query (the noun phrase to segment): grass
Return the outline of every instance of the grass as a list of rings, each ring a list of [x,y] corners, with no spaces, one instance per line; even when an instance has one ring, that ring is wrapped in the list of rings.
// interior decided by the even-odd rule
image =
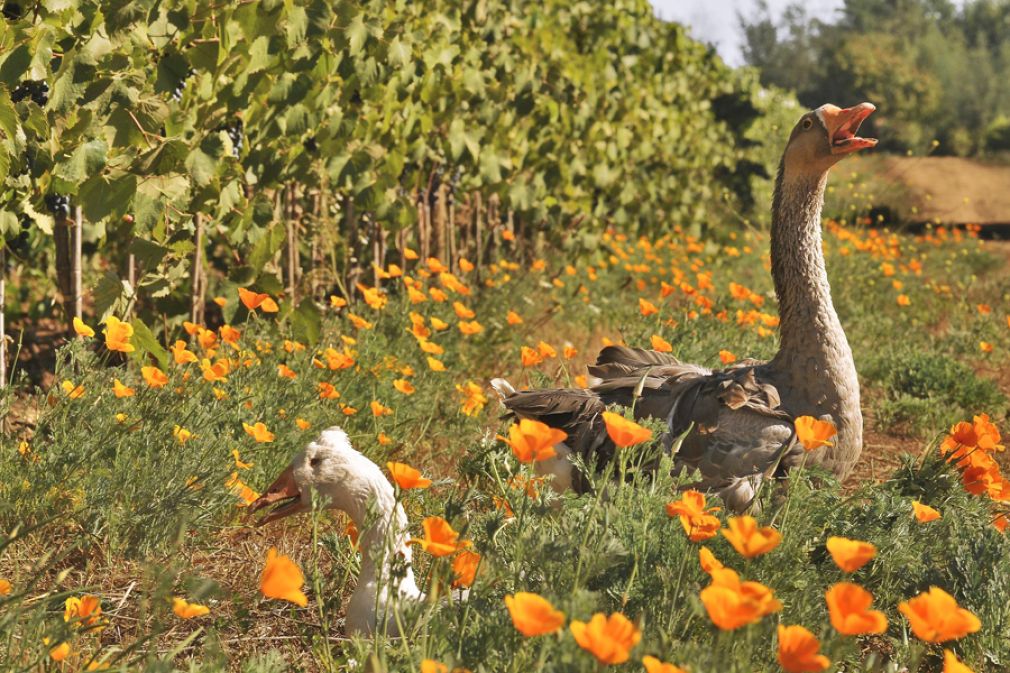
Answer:
[[[486,380],[502,374],[518,385],[574,385],[605,339],[646,346],[659,334],[686,360],[718,367],[722,350],[763,359],[776,351],[774,308],[764,234],[724,230],[698,241],[675,231],[661,241],[629,240],[615,232],[582,258],[499,262],[459,276],[474,293],[411,305],[400,281],[387,281],[388,305],[376,311],[356,297],[351,307],[331,310],[319,347],[297,347],[284,320],[258,312],[242,325],[235,347],[218,342],[213,356],[183,333],[198,356],[232,360],[226,380],[207,382],[198,364],[168,367],[169,384],[154,390],[143,381],[139,362],[106,351],[99,338],[73,340],[59,352],[56,380],[85,390],[74,400],[60,387],[30,391],[25,383],[3,393],[0,408],[33,421],[0,438],[0,574],[13,588],[0,602],[0,666],[5,670],[80,670],[99,660],[120,670],[416,670],[424,657],[477,671],[597,671],[597,662],[567,632],[526,640],[512,626],[501,598],[518,590],[541,593],[573,620],[620,610],[639,626],[643,638],[622,670],[640,670],[640,657],[648,653],[692,671],[775,671],[775,623],[802,624],[822,639],[825,654],[848,671],[940,670],[940,648],[917,641],[895,607],[931,585],[942,586],[982,619],[983,629],[952,646],[977,671],[1003,671],[1008,664],[1010,546],[993,525],[993,502],[966,493],[955,470],[938,459],[934,440],[953,422],[984,411],[1005,426],[1009,328],[999,306],[1008,285],[1003,249],[958,232],[932,231],[918,238],[829,223],[825,243],[836,302],[861,374],[870,432],[890,439],[899,468],[887,481],[840,485],[810,469],[763,494],[760,522],[780,529],[784,542],[768,555],[746,561],[720,536],[707,543],[718,558],[746,578],[772,587],[783,611],[730,634],[715,630],[698,596],[708,580],[698,566],[698,548],[664,512],[678,485],[664,468],[651,478],[637,473],[638,449],[624,455],[631,477],[606,490],[608,498],[557,496],[543,486],[533,498],[512,487],[514,476],[529,474],[493,436],[505,429],[493,398],[473,416],[463,414],[461,386],[473,381],[491,398]],[[359,562],[339,515],[324,512],[257,529],[241,506],[240,485],[262,490],[320,429],[343,425],[357,448],[381,465],[390,458],[410,463],[437,480],[432,489],[403,496],[414,531],[425,516],[444,516],[482,553],[481,571],[467,601],[433,601],[404,611],[410,639],[346,640],[340,625],[342,602],[353,588]],[[823,549],[828,534],[872,541],[880,552],[853,580],[870,590],[891,624],[882,637],[840,637],[829,624],[823,591],[842,577]],[[270,545],[293,557],[306,572],[310,604],[303,609],[264,599],[258,593],[259,570]],[[87,593],[100,596],[107,626],[86,633],[63,620],[64,600]],[[421,315],[447,371],[433,371],[412,330],[411,311]],[[429,587],[452,575],[447,562],[417,554],[417,575]],[[186,622],[172,615],[170,597],[183,596],[211,607],[210,615]],[[518,351],[544,340],[559,353],[536,366],[522,368]],[[484,331],[462,336],[452,301],[472,309]],[[921,526],[910,516],[913,497],[942,511],[943,519]],[[334,371],[326,367],[325,347],[351,354],[354,366]],[[275,438],[260,444],[243,430],[243,423],[264,422]],[[62,665],[51,661],[47,651],[64,638],[74,651]],[[136,389],[133,397],[116,398],[111,389],[115,378]],[[407,272],[430,287],[440,287],[417,262]],[[660,313],[643,318],[637,297],[656,302]],[[320,382],[332,383],[340,399],[319,399]],[[369,329],[353,327],[348,310],[373,323]],[[495,506],[495,495],[511,503],[512,519]],[[416,392],[399,392],[395,380],[408,380]],[[277,375],[280,363],[297,373],[294,379]],[[523,317],[523,324],[509,325],[509,309]],[[374,416],[373,400],[393,411]]]

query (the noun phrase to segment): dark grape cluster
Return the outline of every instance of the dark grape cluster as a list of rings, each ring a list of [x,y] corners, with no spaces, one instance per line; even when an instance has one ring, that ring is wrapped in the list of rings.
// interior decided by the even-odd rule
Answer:
[[[2,11],[3,17],[11,21],[20,19],[23,13],[23,9],[20,3],[8,1],[3,3]]]
[[[218,129],[226,132],[233,145],[233,149],[232,153],[235,158],[239,158],[241,153],[244,138],[243,123],[241,119],[235,118],[230,124],[224,125]]]
[[[27,255],[28,251],[29,230],[32,224],[32,220],[28,215],[22,214],[20,218],[21,231],[13,238],[7,241],[7,248],[16,255],[21,256]]]
[[[36,80],[25,80],[18,85],[11,94],[11,99],[15,103],[29,97],[38,105],[43,108],[48,102],[49,90],[49,86],[46,81]]]
[[[70,214],[70,201],[68,196],[56,194],[51,194],[44,197],[45,204],[51,213],[59,220],[68,218]]]
[[[171,95],[172,100],[176,101],[180,101],[186,86],[187,81],[195,72],[191,67],[185,75],[177,84]]]

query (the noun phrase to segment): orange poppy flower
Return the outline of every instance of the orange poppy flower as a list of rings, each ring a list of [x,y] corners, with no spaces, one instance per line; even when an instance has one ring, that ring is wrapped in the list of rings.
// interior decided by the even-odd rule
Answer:
[[[997,515],[993,521],[993,525],[1002,535],[1010,525],[1010,519],[1008,519],[1006,515],[1001,513]]]
[[[739,516],[728,519],[728,528],[721,531],[737,552],[747,558],[753,558],[771,551],[780,544],[782,537],[778,531],[770,527],[758,527],[757,520],[750,516]]]
[[[877,549],[872,543],[834,536],[827,538],[826,547],[838,567],[846,573],[854,572],[863,566],[876,556]]]
[[[542,340],[537,343],[537,351],[543,359],[548,359],[557,357],[557,352],[554,347]]]
[[[712,514],[721,510],[717,507],[706,508],[705,494],[695,490],[685,490],[680,500],[668,503],[665,508],[669,517],[678,516],[685,532],[691,541],[696,542],[705,540],[715,536],[721,527],[721,522]]]
[[[351,323],[356,329],[363,330],[370,330],[374,324],[364,319],[364,318],[353,313],[348,312],[346,316]]]
[[[225,486],[231,490],[241,501],[237,506],[244,507],[253,503],[259,496],[257,492],[251,488],[240,479],[237,472],[232,472],[227,480],[225,480]]]
[[[370,402],[370,408],[373,416],[378,417],[390,415],[394,413],[392,409],[375,400]]]
[[[600,663],[606,665],[620,664],[628,660],[631,651],[641,640],[641,631],[621,613],[612,613],[609,617],[601,613],[595,613],[588,623],[573,620],[569,627],[577,643],[584,649],[593,654]]]
[[[73,382],[69,380],[64,380],[61,385],[62,390],[67,394],[70,399],[77,399],[81,397],[85,394],[85,389],[83,385],[77,385],[75,386]]]
[[[208,607],[200,604],[189,602],[181,597],[173,597],[173,611],[175,615],[182,619],[191,619],[209,614],[210,611]]]
[[[578,354],[578,350],[570,345],[566,345],[563,349],[563,355],[565,359],[572,359]]]
[[[58,662],[64,661],[71,653],[71,647],[69,642],[62,642],[49,650],[49,655],[52,660]],[[42,641],[44,645],[49,645],[50,641],[49,637],[43,637]]]
[[[484,329],[482,325],[477,321],[461,321],[458,323],[458,327],[461,333],[467,336],[481,333]]]
[[[261,575],[260,588],[261,593],[267,598],[284,600],[303,607],[307,606],[308,600],[302,589],[304,578],[303,573],[297,564],[287,556],[278,553],[275,547],[271,547],[268,551],[266,561]]]
[[[432,484],[431,480],[423,477],[420,471],[404,463],[394,462],[387,462],[387,467],[393,479],[400,488],[405,490],[417,488],[422,489],[428,488]]]
[[[959,639],[976,632],[981,628],[981,622],[973,613],[959,606],[953,596],[935,586],[913,598],[899,604],[898,609],[908,620],[914,634],[921,640],[932,643],[940,643],[950,640]]]
[[[511,310],[507,313],[506,319],[507,323],[512,326],[518,325],[524,322],[522,318],[515,311]]]
[[[782,605],[774,596],[772,590],[761,583],[749,581],[741,582],[738,574],[727,568],[713,570],[711,574],[712,580],[711,584],[700,592],[700,597],[712,622],[722,630],[733,630],[758,621],[765,616],[781,609]]]
[[[69,622],[74,621],[78,627],[93,627],[101,625],[102,621],[101,614],[102,616],[101,600],[98,596],[90,595],[86,595],[79,597],[70,597],[66,599],[65,604],[64,621]]]
[[[125,385],[118,378],[113,381],[113,390],[115,397],[119,398],[135,396],[135,389]]]
[[[456,384],[455,388],[462,398],[460,411],[465,415],[470,417],[477,416],[487,403],[488,400],[484,392],[482,387],[468,380],[464,385]]]
[[[504,600],[515,628],[526,637],[533,637],[557,632],[565,623],[565,614],[557,609],[546,599],[534,593],[518,592],[513,595],[507,595]]]
[[[282,363],[277,365],[278,376],[293,379],[297,379],[297,373],[285,364]]]
[[[472,551],[463,551],[455,556],[452,563],[452,567],[454,578],[451,584],[452,588],[463,588],[472,586],[481,558],[480,554]]]
[[[114,316],[110,316],[105,323],[104,333],[106,338],[106,347],[111,351],[117,351],[127,353],[132,352],[136,349],[129,342],[134,332],[133,326],[129,323],[123,322]]]
[[[647,655],[642,658],[642,663],[647,673],[687,673],[687,671],[672,664],[665,663],[654,657]]]
[[[944,649],[944,662],[943,673],[974,673],[971,669],[960,661],[952,651]]]
[[[9,595],[12,591],[12,586],[9,580],[0,577],[0,596],[5,596]]]
[[[278,312],[279,308],[274,300],[267,293],[256,293],[244,288],[238,288],[238,292],[240,300],[245,307],[250,311],[260,309],[268,313],[274,313]]]
[[[361,293],[367,305],[374,310],[380,310],[385,307],[388,302],[388,297],[381,289],[366,286],[360,283],[356,283],[357,288]]]
[[[446,520],[438,516],[430,516],[423,520],[422,525],[424,532],[424,538],[410,540],[408,544],[419,544],[423,550],[435,557],[441,557],[451,555],[470,546],[469,541],[460,541],[458,532],[454,530]]]
[[[263,422],[258,422],[253,425],[242,422],[243,428],[247,434],[253,438],[257,443],[268,443],[273,441],[275,436],[268,429]]]
[[[79,317],[73,317],[73,327],[76,334],[83,337],[94,337],[95,333],[94,329],[85,324]]]
[[[295,419],[296,426],[301,430],[305,430],[311,427],[311,422],[299,417]]]
[[[699,550],[699,559],[702,570],[706,573],[710,575],[716,570],[720,570],[725,567],[714,555],[707,547],[702,546]]]
[[[645,317],[658,313],[659,309],[651,302],[643,298],[639,298],[639,309],[642,316]]]
[[[616,413],[607,411],[602,413],[608,435],[618,447],[624,448],[648,441],[652,436],[652,431]]]
[[[905,294],[898,294],[896,301],[899,306],[905,307],[910,306],[911,302],[909,297]]]
[[[845,581],[834,585],[827,590],[825,597],[829,610],[829,615],[832,626],[842,635],[862,635],[883,633],[887,628],[887,618],[882,612],[870,609],[874,596],[860,586]]]
[[[404,258],[411,261],[419,259],[419,256],[417,252],[410,248],[404,247],[403,252]]]
[[[385,446],[391,444],[393,440],[387,435],[383,432],[380,432],[377,436],[377,440],[379,444]]]
[[[425,359],[427,359],[427,363],[431,371],[440,372],[446,371],[446,368],[443,362],[433,357],[429,356]]]
[[[471,320],[476,316],[475,312],[465,306],[465,305],[458,301],[453,301],[453,307],[454,311],[458,318],[462,320]]]
[[[241,335],[240,331],[226,324],[220,327],[219,332],[222,341],[236,348]]]
[[[942,518],[942,517],[939,511],[927,505],[922,504],[917,501],[912,502],[914,516],[919,523],[927,523]]]
[[[832,442],[827,440],[837,434],[837,430],[832,422],[816,419],[811,416],[801,416],[795,419],[794,424],[797,437],[806,451],[811,451],[824,446],[831,446]]]
[[[505,442],[511,447],[516,458],[522,463],[536,462],[548,459],[556,455],[554,446],[567,438],[567,434],[561,430],[553,428],[539,421],[531,419],[522,419],[517,423],[513,424],[509,429],[509,439],[499,436],[500,440]]]
[[[727,350],[720,350],[719,355],[720,360],[724,365],[728,365],[734,363],[737,359],[736,355],[731,352]]]
[[[448,673],[448,667],[441,663],[431,659],[423,659],[420,665],[420,673]]]
[[[327,382],[320,382],[318,385],[318,394],[321,399],[337,399],[340,397],[340,393],[335,389],[333,385]]]
[[[397,379],[392,383],[395,389],[405,395],[412,395],[417,390],[407,379]]]
[[[801,626],[786,626],[778,624],[778,660],[783,669],[789,673],[819,673],[830,666],[830,661],[826,656],[819,654],[820,642],[810,631]]]
[[[983,340],[979,342],[979,348],[981,352],[986,353],[991,353],[994,347],[993,347],[992,343]]]
[[[449,324],[443,321],[438,318],[433,316],[430,319],[431,326],[437,331],[443,331],[449,327]]]
[[[176,340],[174,344],[170,349],[172,353],[175,364],[180,365],[184,365],[190,363],[194,363],[198,361],[196,354],[188,350],[186,342],[182,340]]]
[[[673,351],[673,346],[661,336],[653,334],[650,339],[651,345],[653,349],[659,352],[663,352],[668,353]]]
[[[418,344],[423,352],[433,355],[440,355],[445,352],[443,348],[437,344],[426,339],[418,339]]]
[[[149,387],[154,388],[159,388],[165,386],[169,380],[168,376],[157,367],[153,366],[145,366],[141,368],[142,376]]]
[[[990,420],[988,414],[981,414],[973,417],[973,429],[977,439],[977,447],[985,451],[992,451],[1001,452],[1005,449],[1001,442],[1001,436],[999,430]]]
[[[531,367],[539,364],[544,360],[540,353],[536,350],[527,346],[521,346],[521,359],[523,367]]]

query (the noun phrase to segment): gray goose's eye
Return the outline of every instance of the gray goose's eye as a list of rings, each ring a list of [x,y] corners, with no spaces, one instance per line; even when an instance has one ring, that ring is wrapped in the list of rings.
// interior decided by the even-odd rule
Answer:
[[[319,466],[322,462],[323,458],[317,456],[310,459],[310,465],[311,467],[315,467]]]
[[[809,117],[804,119],[802,123],[802,127],[804,130],[808,130],[812,127],[813,123],[812,118],[811,120]]]

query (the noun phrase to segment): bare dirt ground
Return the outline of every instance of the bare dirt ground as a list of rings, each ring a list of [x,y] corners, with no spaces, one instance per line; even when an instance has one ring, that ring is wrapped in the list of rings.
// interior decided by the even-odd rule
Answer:
[[[913,222],[933,222],[988,225],[1010,225],[1010,166],[983,163],[979,161],[955,157],[912,157],[880,156],[867,160],[862,166],[867,184],[873,184],[879,201],[893,209],[901,220]]]

